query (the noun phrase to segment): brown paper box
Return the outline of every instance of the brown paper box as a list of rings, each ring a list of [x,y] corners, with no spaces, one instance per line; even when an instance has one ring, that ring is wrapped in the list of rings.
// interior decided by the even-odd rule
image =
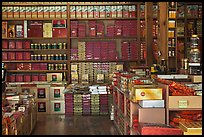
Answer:
[[[14,18],[19,18],[20,16],[20,7],[16,6],[14,6]]]
[[[44,16],[43,14],[44,18],[50,18],[50,7],[48,6],[44,6]]]
[[[13,18],[13,6],[9,6],[8,5],[7,10],[8,14],[7,12],[8,15],[7,14],[8,17],[9,18]]]
[[[50,6],[50,18],[55,18],[55,6]]]
[[[61,6],[61,10],[62,12],[61,15],[62,13],[62,18],[67,18],[67,6]]]
[[[26,6],[26,18],[31,18],[31,13],[32,7],[28,6]]]
[[[32,10],[31,14],[32,18],[37,18],[38,17],[37,12],[38,14],[38,7],[34,6],[32,6]]]
[[[182,108],[195,108],[202,109],[202,96],[169,96],[169,108],[177,108],[175,109]]]
[[[55,9],[55,14],[56,18],[61,18],[61,6],[56,6]]]
[[[2,18],[7,18],[7,8],[8,7],[4,6],[2,8]]]
[[[44,10],[43,6],[39,6],[37,7],[38,9],[37,8],[38,14],[38,18],[43,18],[44,16]]]

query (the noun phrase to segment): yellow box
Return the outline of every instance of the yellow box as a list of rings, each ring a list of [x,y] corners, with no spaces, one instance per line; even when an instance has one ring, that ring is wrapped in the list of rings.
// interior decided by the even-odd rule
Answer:
[[[62,73],[47,73],[47,81],[62,81]]]
[[[197,108],[202,109],[202,96],[169,96],[169,108]]]
[[[183,130],[184,131],[184,135],[202,135],[202,121],[197,121],[195,122],[180,122],[179,124],[179,128]]]
[[[139,100],[148,100],[157,99],[159,99],[157,100],[162,99],[162,88],[142,88],[140,89],[135,89],[135,97],[136,101]]]

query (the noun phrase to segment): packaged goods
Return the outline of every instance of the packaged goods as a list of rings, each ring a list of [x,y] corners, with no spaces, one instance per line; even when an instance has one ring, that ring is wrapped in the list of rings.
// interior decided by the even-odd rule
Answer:
[[[7,28],[8,30],[7,26],[7,22],[2,22],[2,38],[7,38],[8,33],[7,35]]]

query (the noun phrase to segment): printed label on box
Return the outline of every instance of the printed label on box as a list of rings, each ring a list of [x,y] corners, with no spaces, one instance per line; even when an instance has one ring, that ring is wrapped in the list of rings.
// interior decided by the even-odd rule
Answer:
[[[14,18],[19,18],[20,14],[19,16],[20,12],[20,7],[16,6],[14,6]]]
[[[2,9],[2,18],[7,18],[7,12],[8,14],[7,10],[7,7],[3,6]]]
[[[43,18],[44,9],[43,6],[38,6],[37,8],[38,14],[38,18]]]
[[[55,6],[50,6],[50,18],[55,18]]]
[[[117,16],[118,18],[122,18],[122,11],[123,7],[121,6],[117,6]]]
[[[21,8],[20,6],[20,18],[25,18],[26,14],[25,10],[26,12],[26,7],[22,6]]]
[[[36,6],[32,6],[32,18],[37,18],[37,16],[38,8]]]
[[[16,37],[23,37],[23,33],[24,35],[23,30],[23,25],[16,25]]]
[[[61,9],[62,13],[60,14],[62,14],[62,18],[67,18],[67,6],[62,6]]]
[[[50,11],[50,7],[48,6],[44,6],[44,10],[43,8],[44,12],[44,18],[49,18]]]
[[[31,11],[32,9],[29,5],[29,8],[27,5],[26,10],[26,18],[31,18]]]
[[[38,90],[37,94],[38,92],[37,97],[40,98],[46,98],[46,89],[44,88],[38,88],[37,92]]]
[[[111,6],[111,16],[112,18],[116,18],[117,16],[117,6]]]
[[[8,14],[7,12],[8,16],[7,14],[8,18],[13,18],[13,7],[12,6],[8,6],[7,9]]]
[[[81,6],[76,6],[76,18],[81,18],[81,10],[82,12]]]
[[[54,111],[61,111],[61,108],[60,103],[54,103]]]
[[[57,75],[53,74],[55,75],[52,75],[52,81],[57,81]]]
[[[105,6],[100,6],[100,18],[105,18],[105,14],[106,8]]]
[[[70,18],[75,18],[76,17],[75,12],[76,14],[76,10],[75,6],[70,6]]]
[[[61,7],[60,6],[56,6],[55,9],[55,14],[56,18],[61,18]]]
[[[110,6],[109,6],[104,7],[107,9],[105,9],[106,13],[106,18],[109,18],[111,13],[110,14],[111,8]]]
[[[38,102],[38,112],[46,112],[46,102]]]
[[[59,98],[60,96],[60,89],[54,89],[54,98]]]
[[[99,6],[94,6],[94,18],[99,18],[99,10],[100,12]]]
[[[86,6],[82,6],[82,18],[87,18],[88,16],[88,12],[87,14],[88,10],[88,7]]]
[[[88,18],[93,18],[93,9],[94,11],[93,7],[94,6],[88,6]]]

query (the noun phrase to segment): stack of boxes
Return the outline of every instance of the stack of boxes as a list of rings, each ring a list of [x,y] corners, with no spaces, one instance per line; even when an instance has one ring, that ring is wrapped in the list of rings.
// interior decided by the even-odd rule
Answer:
[[[93,58],[94,60],[98,60],[102,57],[100,57],[101,49],[100,51],[101,47],[100,42],[93,42]]]
[[[82,115],[82,94],[74,94],[74,115]]]
[[[77,37],[78,35],[78,21],[71,21],[70,25],[71,27],[71,37]]]
[[[116,47],[116,43],[114,41],[110,41],[108,47],[108,54],[109,60],[118,60],[118,57]]]
[[[78,26],[78,37],[80,37],[81,38],[86,37],[86,24],[84,23],[79,23]]]
[[[82,103],[83,111],[83,115],[90,115],[91,113],[91,94],[83,94],[82,97]]]
[[[71,93],[66,93],[65,96],[65,115],[68,115],[69,116],[74,114],[74,101],[73,101],[74,99],[74,95]]]
[[[65,114],[65,106],[64,95],[63,93],[64,87],[61,85],[57,86],[51,86],[50,89],[50,114]]]
[[[78,59],[81,60],[85,60],[85,56],[86,58],[85,53],[86,50],[85,47],[86,49],[85,42],[78,42]]]
[[[101,42],[100,55],[101,53],[101,60],[104,61],[108,60],[108,50],[107,52],[108,46],[108,42]]]
[[[50,105],[50,100],[49,89],[50,85],[37,85],[37,91],[36,95],[37,103],[37,114],[50,114],[50,108],[49,103]]]
[[[86,60],[92,60],[94,55],[93,49],[94,45],[94,42],[86,42]]]
[[[90,21],[88,22],[89,30],[89,36],[91,37],[95,37],[96,35],[96,30],[97,32],[96,25],[96,21]]]

